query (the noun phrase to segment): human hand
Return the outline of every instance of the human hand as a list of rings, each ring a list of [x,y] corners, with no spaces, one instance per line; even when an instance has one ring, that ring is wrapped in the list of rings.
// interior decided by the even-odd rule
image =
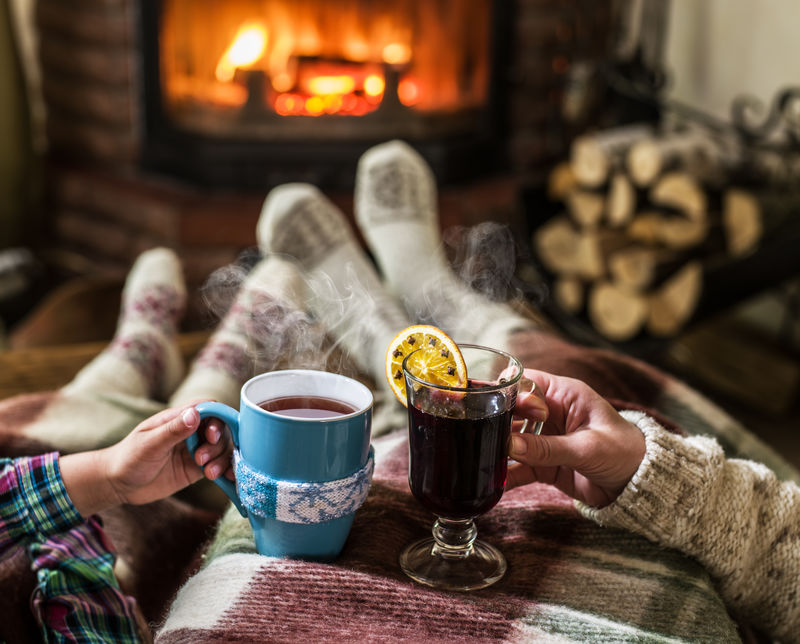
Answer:
[[[544,395],[549,413],[541,435],[513,433],[510,441],[509,456],[518,462],[509,468],[507,489],[537,481],[553,485],[570,496],[594,507],[601,507],[609,504],[619,495],[638,468],[645,453],[645,440],[640,430],[626,420],[604,399],[582,381],[526,368],[524,375],[535,382],[540,394]],[[518,397],[514,415],[538,420],[542,417],[541,402],[532,395]]]
[[[198,429],[201,421],[193,402],[191,406],[167,409],[143,421],[120,442],[102,450],[64,456],[60,460],[62,478],[73,503],[83,517],[122,503],[142,504],[165,498],[201,478],[204,474],[211,479],[224,475],[233,481],[231,462],[232,445],[224,431],[224,424],[218,419],[205,420],[203,434],[206,442],[198,448],[193,459],[183,441]]]

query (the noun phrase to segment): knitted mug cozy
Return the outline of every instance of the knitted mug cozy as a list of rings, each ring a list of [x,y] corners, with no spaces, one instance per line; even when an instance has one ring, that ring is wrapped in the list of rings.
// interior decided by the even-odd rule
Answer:
[[[356,511],[366,499],[374,470],[374,449],[370,447],[367,462],[361,469],[342,479],[322,482],[304,482],[279,480],[250,467],[240,454],[239,450],[234,451],[235,472],[239,497],[242,505],[249,514],[290,523],[307,524],[320,523],[343,517]]]

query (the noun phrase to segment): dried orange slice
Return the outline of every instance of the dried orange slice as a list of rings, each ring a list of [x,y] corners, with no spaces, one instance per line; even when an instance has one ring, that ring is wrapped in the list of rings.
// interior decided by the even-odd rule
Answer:
[[[407,406],[405,380],[402,370],[402,364],[405,357],[416,351],[407,366],[411,373],[422,380],[434,384],[458,387],[466,385],[467,379],[466,364],[457,345],[448,335],[438,328],[430,325],[412,325],[397,334],[389,344],[385,358],[386,377],[395,395],[402,404]]]

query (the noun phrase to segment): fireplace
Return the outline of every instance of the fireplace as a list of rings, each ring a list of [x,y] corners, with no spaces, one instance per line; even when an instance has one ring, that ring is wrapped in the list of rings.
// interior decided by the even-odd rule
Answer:
[[[518,226],[520,188],[563,155],[568,143],[561,114],[566,75],[573,61],[602,59],[608,49],[613,2],[577,0],[331,0],[161,0],[35,0],[43,92],[47,114],[47,217],[53,245],[84,271],[123,274],[141,251],[161,244],[179,251],[189,285],[201,285],[213,270],[234,260],[255,243],[254,229],[267,188],[290,180],[315,182],[348,216],[352,211],[352,185],[357,157],[374,142],[404,137],[425,156],[438,176],[441,227],[470,226],[490,219]],[[234,42],[252,21],[264,23],[266,49],[277,46],[277,35],[292,35],[297,47],[275,68],[270,58],[241,59]],[[309,33],[363,33],[315,49],[305,43]],[[345,83],[347,91],[314,91],[312,80]],[[210,36],[199,40],[194,24],[219,35],[215,47]],[[436,57],[436,68],[417,69],[430,55]],[[430,74],[437,75],[433,93],[424,92]],[[170,25],[186,23],[187,29],[166,35]],[[276,28],[272,12],[283,9],[281,28]],[[361,55],[344,47],[361,43]],[[321,6],[340,9],[327,15]],[[291,74],[282,85],[281,72]]]
[[[495,169],[499,156],[500,122],[498,108],[503,94],[498,85],[504,11],[507,3],[484,0],[163,0],[140,3],[146,125],[143,158],[145,166],[211,185],[262,188],[288,180],[305,179],[323,187],[350,187],[358,157],[370,146],[395,137],[410,141],[427,159],[442,182],[462,179]]]

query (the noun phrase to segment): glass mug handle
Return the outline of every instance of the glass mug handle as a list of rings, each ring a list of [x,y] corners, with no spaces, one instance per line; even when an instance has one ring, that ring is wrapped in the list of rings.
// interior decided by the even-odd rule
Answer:
[[[235,449],[239,449],[239,414],[232,408],[224,404],[216,402],[204,402],[194,406],[202,419],[213,417],[221,419],[230,429]],[[237,491],[236,484],[223,475],[213,480],[213,481],[229,498],[243,517],[247,517],[247,513],[240,500]],[[198,435],[199,429],[185,440],[186,445],[193,458],[200,443]]]
[[[523,393],[533,394],[536,390],[536,386],[535,382],[523,377],[520,381],[520,388],[529,384],[529,388],[525,391]],[[537,435],[541,433],[543,425],[543,421],[534,421],[532,429],[529,433],[537,434]],[[526,433],[531,422],[528,418],[523,420],[523,424],[520,433]]]

